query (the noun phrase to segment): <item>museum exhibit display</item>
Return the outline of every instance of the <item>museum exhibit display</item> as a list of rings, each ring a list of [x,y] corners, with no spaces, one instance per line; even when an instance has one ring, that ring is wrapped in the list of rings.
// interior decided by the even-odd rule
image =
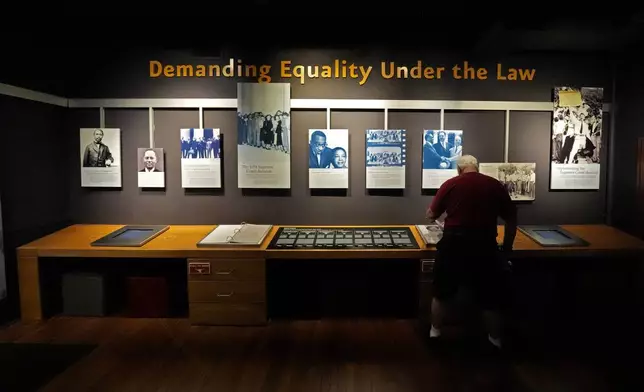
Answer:
[[[165,188],[165,160],[163,148],[137,148],[138,187],[143,188]]]
[[[586,247],[590,245],[587,241],[576,235],[564,229],[557,225],[519,225],[517,228],[529,238],[544,247]]]
[[[309,188],[314,189],[318,188],[345,189],[349,188],[349,142],[348,129],[310,129],[308,135],[308,155]]]
[[[331,306],[357,298],[368,299],[343,315],[356,318],[364,315],[416,317],[421,300],[431,303],[431,292],[419,290],[420,278],[428,279],[442,233],[440,224],[426,224],[425,213],[441,183],[456,175],[456,159],[466,153],[478,158],[482,172],[498,179],[517,203],[520,224],[550,224],[565,230],[518,230],[511,257],[517,275],[530,280],[531,286],[518,279],[515,285],[535,297],[559,297],[549,282],[580,282],[588,264],[617,268],[622,260],[643,249],[641,241],[608,225],[610,213],[625,195],[610,190],[632,177],[626,167],[634,153],[615,131],[613,74],[580,65],[604,61],[595,57],[576,62],[575,70],[557,71],[567,61],[537,62],[508,53],[500,67],[505,79],[496,78],[497,59],[489,57],[464,63],[457,57],[430,56],[420,66],[414,53],[350,53],[270,49],[269,57],[247,51],[244,64],[229,62],[227,49],[205,59],[195,52],[174,60],[166,58],[153,77],[140,78],[123,70],[147,70],[148,59],[125,65],[99,62],[91,69],[107,83],[74,82],[67,97],[36,95],[20,99],[15,88],[7,99],[23,103],[25,112],[4,127],[16,127],[5,162],[20,162],[18,149],[28,137],[73,158],[53,168],[38,155],[28,168],[36,168],[36,178],[8,170],[3,181],[4,223],[10,222],[11,253],[19,247],[14,263],[19,272],[8,287],[19,289],[20,317],[27,321],[44,320],[60,313],[50,299],[60,295],[52,282],[73,269],[104,275],[117,268],[123,283],[142,274],[166,281],[167,300],[190,325],[267,325],[279,316],[324,318]],[[591,179],[577,167],[597,165],[602,137],[613,166],[601,161],[602,180],[595,192],[573,192],[578,186],[550,191],[545,178],[553,162],[578,171],[574,181]],[[80,146],[97,180],[109,182],[109,170],[118,168],[120,189],[80,189],[77,178],[78,128],[94,124]],[[578,89],[582,104],[562,88],[555,103],[551,91],[558,85],[605,87],[594,95]],[[170,225],[158,236],[129,224]],[[534,303],[521,302],[523,312],[541,316]],[[589,245],[568,246],[569,232]],[[408,309],[413,304],[414,312],[387,313],[384,309]],[[28,128],[19,118],[42,120]],[[253,68],[256,75],[230,76]],[[33,195],[46,195],[45,209]],[[522,67],[529,79],[521,80],[516,67]],[[504,227],[499,225],[497,243],[503,241]],[[121,294],[105,293],[117,303]],[[488,79],[478,78],[488,65]],[[18,177],[31,187],[22,190]],[[157,174],[161,183],[149,181]],[[293,311],[295,301],[303,305]]]
[[[536,163],[479,163],[479,171],[500,181],[504,186],[513,201],[533,201],[536,197]]]
[[[80,128],[80,135],[81,180],[81,187],[101,187],[118,188],[122,187],[121,142],[120,128]]]
[[[238,188],[280,188],[287,189],[291,187],[291,96],[290,83],[237,83],[237,144]]]
[[[447,180],[457,175],[457,169],[456,164],[459,157],[463,155],[463,131],[459,130],[423,130],[422,163],[422,189],[438,189]]]
[[[579,87],[555,87],[554,92],[554,106],[551,139],[551,161],[550,190],[598,190],[600,186],[600,165],[603,119],[603,88]]]
[[[196,245],[200,247],[233,245],[240,246],[260,246],[274,225],[263,225],[243,223],[235,225],[219,225],[201,240]]]
[[[180,132],[181,158],[181,170],[182,188],[221,188],[221,139],[220,130],[215,128],[182,128]]]
[[[373,228],[329,227],[322,228],[292,227],[280,227],[268,249],[309,249],[313,248],[330,249],[393,249],[397,248],[418,249],[418,246],[409,228],[389,228],[385,227]]]
[[[365,134],[366,138],[366,189],[405,189],[406,148],[406,130],[402,129],[394,130],[368,129]]]
[[[168,230],[169,226],[161,225],[127,225],[114,231],[92,242],[90,246],[99,247],[103,247],[107,246],[116,247],[141,247],[161,234]]]
[[[415,225],[416,228],[421,236],[425,246],[433,246],[437,244],[441,239],[443,234],[443,230],[442,226],[436,223],[431,224]]]

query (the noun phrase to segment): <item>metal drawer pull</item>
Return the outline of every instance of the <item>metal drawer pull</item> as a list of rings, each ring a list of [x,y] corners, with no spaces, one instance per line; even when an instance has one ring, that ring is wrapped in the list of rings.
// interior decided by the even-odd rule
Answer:
[[[234,270],[235,269],[232,269],[228,270],[216,271],[216,274],[219,275],[230,275]]]
[[[217,297],[231,297],[233,294],[233,292],[228,292],[230,293],[216,293]]]
[[[425,259],[421,261],[421,271],[424,272],[433,272],[433,269],[435,260],[431,259]]]

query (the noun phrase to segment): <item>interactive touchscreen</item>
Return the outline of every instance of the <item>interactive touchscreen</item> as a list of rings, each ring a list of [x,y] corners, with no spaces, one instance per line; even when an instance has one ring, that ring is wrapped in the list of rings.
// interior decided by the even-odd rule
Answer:
[[[143,226],[127,225],[91,243],[91,246],[108,246],[131,247],[139,247],[150,241],[162,233],[168,230],[169,226]]]
[[[362,228],[356,229],[344,227],[330,228],[303,228],[288,227],[279,229],[273,241],[269,245],[269,249],[312,249],[316,248],[333,249],[392,249],[399,248],[418,249],[418,245],[411,232],[408,228]]]
[[[113,237],[114,239],[123,240],[142,240],[146,238],[155,231],[152,229],[128,229]]]
[[[546,247],[559,247],[582,246],[587,246],[590,244],[583,239],[564,229],[556,225],[521,225],[517,228],[529,238],[541,246]]]
[[[535,230],[534,232],[541,237],[550,240],[565,241],[569,241],[570,239],[571,238],[556,230]]]

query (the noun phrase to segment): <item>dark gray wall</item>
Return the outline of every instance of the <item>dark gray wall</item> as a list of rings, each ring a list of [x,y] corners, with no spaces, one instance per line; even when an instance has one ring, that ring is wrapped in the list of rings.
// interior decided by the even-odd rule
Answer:
[[[322,111],[293,111],[292,123],[293,152],[291,165],[292,187],[288,192],[268,190],[242,190],[237,187],[236,115],[234,110],[204,110],[204,127],[220,128],[223,136],[222,190],[193,190],[181,188],[180,147],[177,141],[180,127],[199,127],[198,110],[155,110],[155,147],[164,148],[166,163],[166,190],[141,190],[137,186],[136,150],[149,144],[148,110],[126,109],[120,110],[106,110],[106,126],[122,128],[123,190],[86,189],[80,187],[79,146],[78,128],[97,126],[99,121],[98,110],[70,110],[66,139],[71,141],[70,178],[70,197],[71,218],[80,223],[200,224],[231,223],[244,221],[280,224],[411,224],[422,222],[426,207],[431,202],[432,192],[421,190],[421,165],[422,129],[439,128],[441,115],[437,112],[390,111],[388,128],[407,130],[408,152],[406,175],[406,188],[402,191],[368,192],[365,188],[365,129],[384,127],[384,113],[380,111],[332,111],[331,128],[349,128],[350,146],[350,187],[346,194],[317,193],[308,189],[307,142],[308,128],[326,128],[326,113]],[[537,188],[536,202],[520,204],[520,221],[527,224],[552,223],[600,223],[604,222],[605,181],[602,177],[600,192],[549,192],[550,113],[512,113],[509,160],[519,162],[537,162]],[[483,162],[503,162],[505,111],[451,112],[445,113],[445,129],[464,129],[464,153],[474,154]]]
[[[220,223],[246,221],[290,224],[413,223],[420,221],[432,194],[421,190],[421,133],[423,128],[439,128],[439,112],[415,112],[393,111],[389,113],[389,128],[407,128],[409,149],[405,189],[401,192],[366,192],[365,187],[364,148],[364,129],[384,127],[384,114],[379,111],[333,111],[331,127],[350,129],[350,188],[345,195],[313,192],[308,189],[308,172],[306,162],[306,137],[308,128],[326,128],[325,111],[294,111],[292,121],[294,149],[291,168],[292,186],[288,192],[277,191],[241,190],[237,188],[235,110],[204,110],[204,126],[220,128],[224,137],[223,188],[219,190],[185,190],[181,188],[178,134],[181,127],[198,127],[198,110],[155,110],[156,147],[164,148],[167,167],[165,191],[139,190],[136,175],[136,148],[149,146],[147,109],[106,110],[106,126],[122,128],[123,188],[119,190],[84,189],[80,187],[79,146],[78,128],[100,125],[98,109],[86,110],[69,110],[63,138],[68,172],[65,176],[69,194],[69,216],[79,223]],[[230,58],[243,59],[245,64],[271,64],[273,82],[284,81],[278,77],[280,60],[291,60],[295,64],[324,64],[340,59],[375,67],[371,79],[362,87],[353,80],[307,80],[304,86],[291,79],[292,98],[431,99],[531,101],[552,101],[552,87],[559,85],[600,86],[605,88],[605,101],[610,103],[612,96],[611,57],[591,54],[476,54],[451,54],[422,51],[309,50],[289,51],[226,51],[218,58],[198,58],[191,54],[140,51],[109,56],[109,49],[96,47],[108,61],[87,66],[85,62],[68,57],[64,74],[75,76],[64,84],[67,97],[104,98],[232,98],[236,96],[236,83],[244,79],[206,78],[150,78],[148,60],[159,60],[166,64],[224,64]],[[537,162],[537,201],[520,205],[522,223],[591,223],[604,221],[607,164],[602,166],[601,191],[581,192],[549,192],[550,113],[511,113],[510,160]],[[445,129],[464,129],[464,151],[474,155],[484,162],[502,162],[504,147],[504,112],[446,112]],[[453,80],[450,72],[441,80],[385,80],[378,75],[381,61],[394,61],[400,65],[414,66],[418,59],[429,65],[450,67],[466,60],[474,67],[487,67],[491,72],[489,81]],[[529,82],[498,81],[493,75],[497,65],[536,69],[536,79]]]
[[[65,122],[66,109],[46,104],[0,95],[0,185],[0,194],[2,208],[8,290],[8,299],[14,306],[18,302],[15,248],[61,227],[69,223],[69,188],[67,181],[70,167],[67,161],[66,138],[63,133]]]
[[[616,82],[616,100],[618,104],[615,114],[615,126],[618,130],[614,139],[614,147],[615,155],[612,180],[613,184],[613,199],[610,206],[614,220],[616,226],[633,233],[644,235],[643,222],[640,210],[638,210],[638,198],[636,186],[637,178],[637,157],[638,139],[644,137],[644,127],[642,123],[642,110],[644,106],[644,97],[642,93],[644,89],[644,77],[642,73],[640,64],[634,56],[638,56],[644,48],[642,46],[633,50],[635,54],[623,57],[618,67]],[[640,207],[644,205],[640,200]]]

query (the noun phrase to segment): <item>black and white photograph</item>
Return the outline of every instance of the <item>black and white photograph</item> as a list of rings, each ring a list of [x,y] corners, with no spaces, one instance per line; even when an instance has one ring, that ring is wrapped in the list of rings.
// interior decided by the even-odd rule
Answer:
[[[479,171],[500,181],[504,186],[513,201],[533,201],[536,197],[536,163],[479,163]]]
[[[116,128],[80,128],[80,135],[81,178],[81,186],[86,187],[121,187],[122,183],[121,170],[121,144],[120,129]]]
[[[181,153],[182,159],[215,159],[220,157],[220,150],[221,152],[219,132],[214,129],[206,129],[189,128],[181,130]]]
[[[401,166],[403,163],[403,157],[402,148],[397,146],[368,146],[366,153],[366,162],[367,166]]]
[[[457,159],[463,155],[463,130],[423,130],[422,165],[423,172],[422,183],[422,188],[427,189],[438,189],[447,180],[457,175]]]
[[[180,133],[182,183],[182,188],[221,188],[221,151],[222,151],[220,130],[215,128],[181,128]]]
[[[405,187],[406,147],[406,131],[401,129],[397,130],[386,130],[368,129],[366,132],[366,150],[365,154],[366,164],[366,175],[367,189],[401,189]]]
[[[165,186],[164,163],[164,153],[162,148],[137,148],[138,185],[142,188],[162,188]]]
[[[323,188],[344,189],[348,188],[349,146],[349,142],[348,129],[309,129],[308,146],[309,188]]]
[[[394,144],[398,144],[402,143],[403,139],[403,133],[399,130],[375,130],[371,129],[367,131],[367,143],[372,146],[380,144],[384,144],[389,145]]]
[[[291,135],[290,83],[238,83],[237,96],[237,105],[238,184],[239,188],[290,188]]]
[[[584,87],[580,88],[570,87],[557,87],[554,91],[554,106],[551,139],[551,189],[599,189],[600,159],[602,132],[603,108],[603,89]]]

